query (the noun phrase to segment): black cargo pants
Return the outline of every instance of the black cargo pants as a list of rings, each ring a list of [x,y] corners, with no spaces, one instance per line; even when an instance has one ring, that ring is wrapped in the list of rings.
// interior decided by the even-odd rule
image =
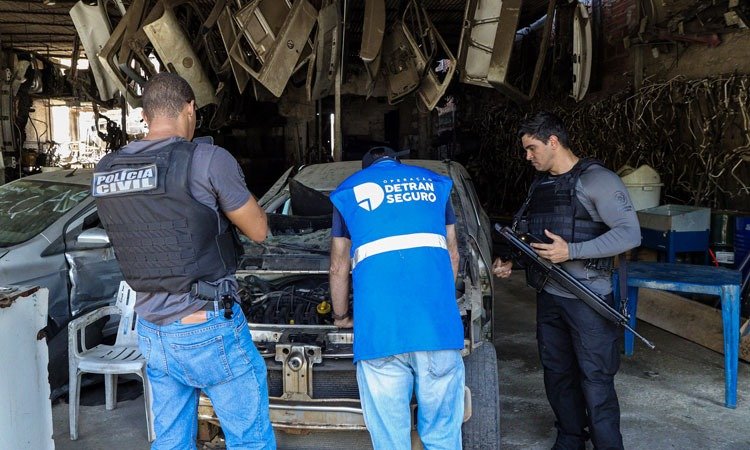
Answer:
[[[537,295],[537,338],[540,357],[543,368],[546,394],[555,415],[558,434],[554,450],[576,450],[585,448],[585,440],[590,436],[596,450],[623,449],[622,438],[620,432],[620,408],[614,385],[614,377],[619,367],[620,358],[619,339],[622,334],[620,329],[613,323],[605,319],[580,300],[562,297],[543,292]],[[612,302],[612,294],[607,299]]]

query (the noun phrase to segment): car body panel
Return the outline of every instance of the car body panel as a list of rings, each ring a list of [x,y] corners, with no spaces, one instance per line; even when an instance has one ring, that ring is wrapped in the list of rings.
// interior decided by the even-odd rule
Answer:
[[[198,57],[178,21],[172,8],[165,2],[161,2],[163,6],[163,14],[143,26],[143,30],[151,43],[160,59],[170,72],[178,74],[188,82],[194,91],[196,106],[201,108],[209,104],[218,104],[215,89]]]
[[[2,249],[0,260],[0,285],[38,285],[49,289],[49,317],[58,327],[62,327],[74,316],[101,304],[110,302],[122,277],[111,247],[89,248],[77,246],[75,240],[85,226],[90,226],[97,221],[93,197],[89,196],[65,212],[39,234],[24,242]],[[91,184],[92,171],[75,169],[43,173],[20,179],[3,186],[0,189],[16,186],[21,182],[40,182],[74,186],[88,190]],[[14,205],[0,205],[0,211],[8,211]]]
[[[226,49],[233,52],[229,59],[230,66],[236,82],[240,94],[244,93],[250,78],[250,74],[240,66],[237,61],[245,58],[239,47],[234,46],[238,35],[237,27],[229,9],[224,9],[219,16],[217,22],[217,26]]]
[[[374,61],[380,53],[385,29],[386,17],[386,9],[384,0],[365,0],[365,7],[363,25],[363,29],[359,56],[366,64]]]
[[[459,49],[458,65],[462,68],[460,75],[460,82],[486,87],[493,87],[487,80],[491,59],[496,42],[496,36],[500,21],[500,13],[503,1],[469,0],[466,4],[464,22]]]
[[[240,30],[237,40],[227,49],[230,57],[276,97],[280,97],[283,92],[290,77],[305,64],[310,62],[312,53],[309,37],[317,18],[317,10],[306,0],[299,0],[290,5],[288,0],[258,0],[242,8],[234,17]],[[240,57],[238,51],[246,43],[253,51],[256,61],[250,62],[244,56]]]
[[[308,98],[312,100],[317,100],[329,95],[333,86],[336,73],[339,65],[342,40],[342,24],[338,4],[334,2],[322,8],[317,17],[317,31],[315,45],[314,64],[308,64],[307,84]]]
[[[105,101],[113,98],[118,92],[116,81],[112,80],[102,66],[101,62],[97,56],[101,48],[105,45],[111,34],[111,25],[103,2],[98,2],[94,5],[89,5],[80,0],[70,9],[70,15],[83,46],[88,59],[101,100]]]
[[[135,66],[150,73],[154,73],[155,69],[148,59],[134,52],[129,45],[132,38],[141,32],[148,11],[146,7],[146,0],[133,0],[129,6],[125,14],[112,32],[109,39],[101,49],[97,56],[104,70],[108,74],[109,78],[115,81],[121,94],[124,95],[130,105],[135,108],[141,106],[141,100],[137,85],[141,85],[145,80],[132,68]]]
[[[514,84],[510,78],[510,67],[518,23],[521,10],[522,0],[504,0],[501,7],[499,28],[496,37],[496,47],[500,44],[499,49],[493,51],[487,78],[490,84],[517,103],[526,103],[533,97],[537,88],[546,56],[553,20],[557,0],[550,0],[547,11],[542,37],[535,67],[528,90],[524,90]]]
[[[573,89],[571,95],[576,101],[581,101],[588,91],[591,75],[591,71],[593,62],[592,35],[592,25],[586,5],[579,3],[575,9],[573,23]]]

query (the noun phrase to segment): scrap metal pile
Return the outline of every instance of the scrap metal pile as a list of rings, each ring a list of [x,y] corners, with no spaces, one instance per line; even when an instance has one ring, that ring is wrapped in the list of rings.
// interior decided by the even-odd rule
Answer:
[[[182,0],[132,0],[126,9],[122,1],[78,2],[70,11],[81,43],[89,60],[93,81],[85,92],[95,102],[105,103],[122,94],[132,107],[139,107],[143,84],[154,74],[161,71],[177,73],[189,81],[196,94],[196,103],[208,127],[214,129],[227,124],[233,110],[246,91],[250,90],[256,99],[265,100],[281,97],[288,85],[305,88],[308,102],[333,94],[335,77],[342,60],[343,33],[342,2],[335,0],[220,0],[215,2]],[[442,39],[421,4],[415,0],[407,2],[394,23],[386,24],[386,0],[366,0],[359,58],[364,65],[368,78],[363,94],[371,95],[377,79],[384,78],[388,102],[395,103],[414,92],[427,108],[432,109],[446,90],[455,70],[455,58]]]
[[[638,91],[623,91],[595,103],[562,105],[540,97],[526,111],[509,102],[498,102],[496,98],[476,98],[479,103],[463,121],[471,133],[480,139],[479,150],[468,165],[487,203],[488,210],[498,213],[512,213],[521,204],[534,172],[525,160],[516,133],[520,121],[525,118],[528,110],[552,109],[568,124],[574,151],[581,155],[596,157],[614,170],[624,165],[635,167],[647,163],[660,173],[665,186],[663,195],[669,202],[705,206],[718,209],[750,202],[750,81],[749,75],[731,75],[692,80],[677,78],[664,82],[648,82]]]

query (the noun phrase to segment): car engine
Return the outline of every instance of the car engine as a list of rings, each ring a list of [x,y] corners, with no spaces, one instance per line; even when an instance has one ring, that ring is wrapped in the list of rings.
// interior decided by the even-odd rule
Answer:
[[[255,275],[249,275],[237,278],[242,308],[249,322],[259,324],[296,325],[334,325],[331,317],[332,307],[327,276],[293,276],[271,281],[262,279]],[[352,307],[350,295],[350,312]]]

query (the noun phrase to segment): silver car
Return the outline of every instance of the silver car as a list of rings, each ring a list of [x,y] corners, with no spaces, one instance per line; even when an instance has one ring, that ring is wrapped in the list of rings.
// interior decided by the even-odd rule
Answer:
[[[67,324],[72,318],[105,304],[111,303],[122,276],[111,248],[108,244],[90,245],[79,243],[77,238],[85,230],[98,228],[100,224],[93,199],[90,195],[91,170],[73,169],[44,173],[23,178],[0,186],[0,286],[13,285],[37,285],[49,289],[48,322],[45,332],[48,341],[50,358],[50,381],[54,397],[67,382]],[[89,330],[87,337],[93,343],[100,339],[104,322]]]

